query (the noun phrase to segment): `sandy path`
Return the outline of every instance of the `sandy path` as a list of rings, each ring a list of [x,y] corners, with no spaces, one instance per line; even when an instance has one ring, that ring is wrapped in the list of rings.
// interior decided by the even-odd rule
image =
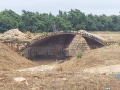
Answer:
[[[120,64],[115,64],[117,65],[104,66],[95,67],[84,69],[83,72],[92,73],[104,74],[103,73],[109,74],[120,73]]]
[[[53,64],[49,65],[45,65],[37,66],[29,68],[28,68],[17,70],[15,71],[23,72],[27,72],[25,71],[31,72],[44,71],[51,71],[58,66],[56,65],[58,64]]]

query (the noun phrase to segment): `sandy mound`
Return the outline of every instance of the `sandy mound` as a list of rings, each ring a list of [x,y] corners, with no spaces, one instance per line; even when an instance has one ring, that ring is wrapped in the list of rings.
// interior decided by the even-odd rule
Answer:
[[[10,70],[22,68],[32,66],[35,64],[30,61],[20,56],[15,52],[7,47],[7,46],[0,42],[0,70]]]
[[[9,30],[5,32],[4,33],[1,37],[3,39],[24,39],[25,37],[24,33],[23,33],[17,29],[12,29],[10,30]]]
[[[64,71],[64,69],[67,70],[76,69],[76,68],[80,69],[93,67],[98,66],[107,66],[111,65],[120,64],[120,46],[116,45],[112,46],[108,46],[92,50],[87,50],[89,51],[84,52],[82,58],[78,59],[75,57],[68,61],[63,62],[65,63],[60,64],[60,68],[61,66]]]

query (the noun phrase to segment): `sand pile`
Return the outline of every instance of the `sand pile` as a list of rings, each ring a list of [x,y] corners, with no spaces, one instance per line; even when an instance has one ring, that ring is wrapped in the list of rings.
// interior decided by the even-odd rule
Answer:
[[[23,68],[28,67],[36,65],[35,64],[28,60],[22,57],[12,50],[10,49],[5,45],[1,42],[0,43],[0,70],[10,70]]]
[[[10,30],[9,30],[3,33],[4,34],[0,37],[3,39],[24,39],[25,37],[24,33],[23,33],[17,29],[12,29]]]
[[[112,45],[114,46],[108,46],[92,50],[87,50],[89,51],[84,52],[82,58],[78,59],[75,57],[70,60],[65,62],[60,65],[60,67],[61,67],[66,70],[74,69],[77,68],[81,69],[83,68],[87,68],[99,66],[107,66],[111,65],[120,64],[120,46],[116,45]]]

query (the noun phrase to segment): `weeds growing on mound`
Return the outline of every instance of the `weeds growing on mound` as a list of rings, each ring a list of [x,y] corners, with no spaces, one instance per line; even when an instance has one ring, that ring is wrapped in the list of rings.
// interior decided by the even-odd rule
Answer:
[[[83,52],[78,52],[76,55],[77,58],[81,58],[83,54],[81,53]]]

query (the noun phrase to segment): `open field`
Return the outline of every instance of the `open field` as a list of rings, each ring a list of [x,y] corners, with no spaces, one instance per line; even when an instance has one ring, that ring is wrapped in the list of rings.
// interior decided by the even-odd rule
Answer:
[[[73,57],[72,57],[68,59],[63,62],[59,62],[55,60],[52,60],[55,62],[49,61],[48,64],[45,60],[45,63],[44,62],[30,61],[20,56],[1,42],[0,43],[0,90],[119,90],[120,86],[120,47],[118,44],[109,46],[104,46],[104,47],[92,50],[88,50],[84,52],[83,53],[81,58]],[[108,32],[104,33],[100,32],[93,32],[100,36],[101,36],[107,40],[115,41],[119,41],[120,39],[120,33],[114,32]],[[17,81],[18,78],[22,78],[21,80]],[[40,65],[42,64],[46,65]]]

